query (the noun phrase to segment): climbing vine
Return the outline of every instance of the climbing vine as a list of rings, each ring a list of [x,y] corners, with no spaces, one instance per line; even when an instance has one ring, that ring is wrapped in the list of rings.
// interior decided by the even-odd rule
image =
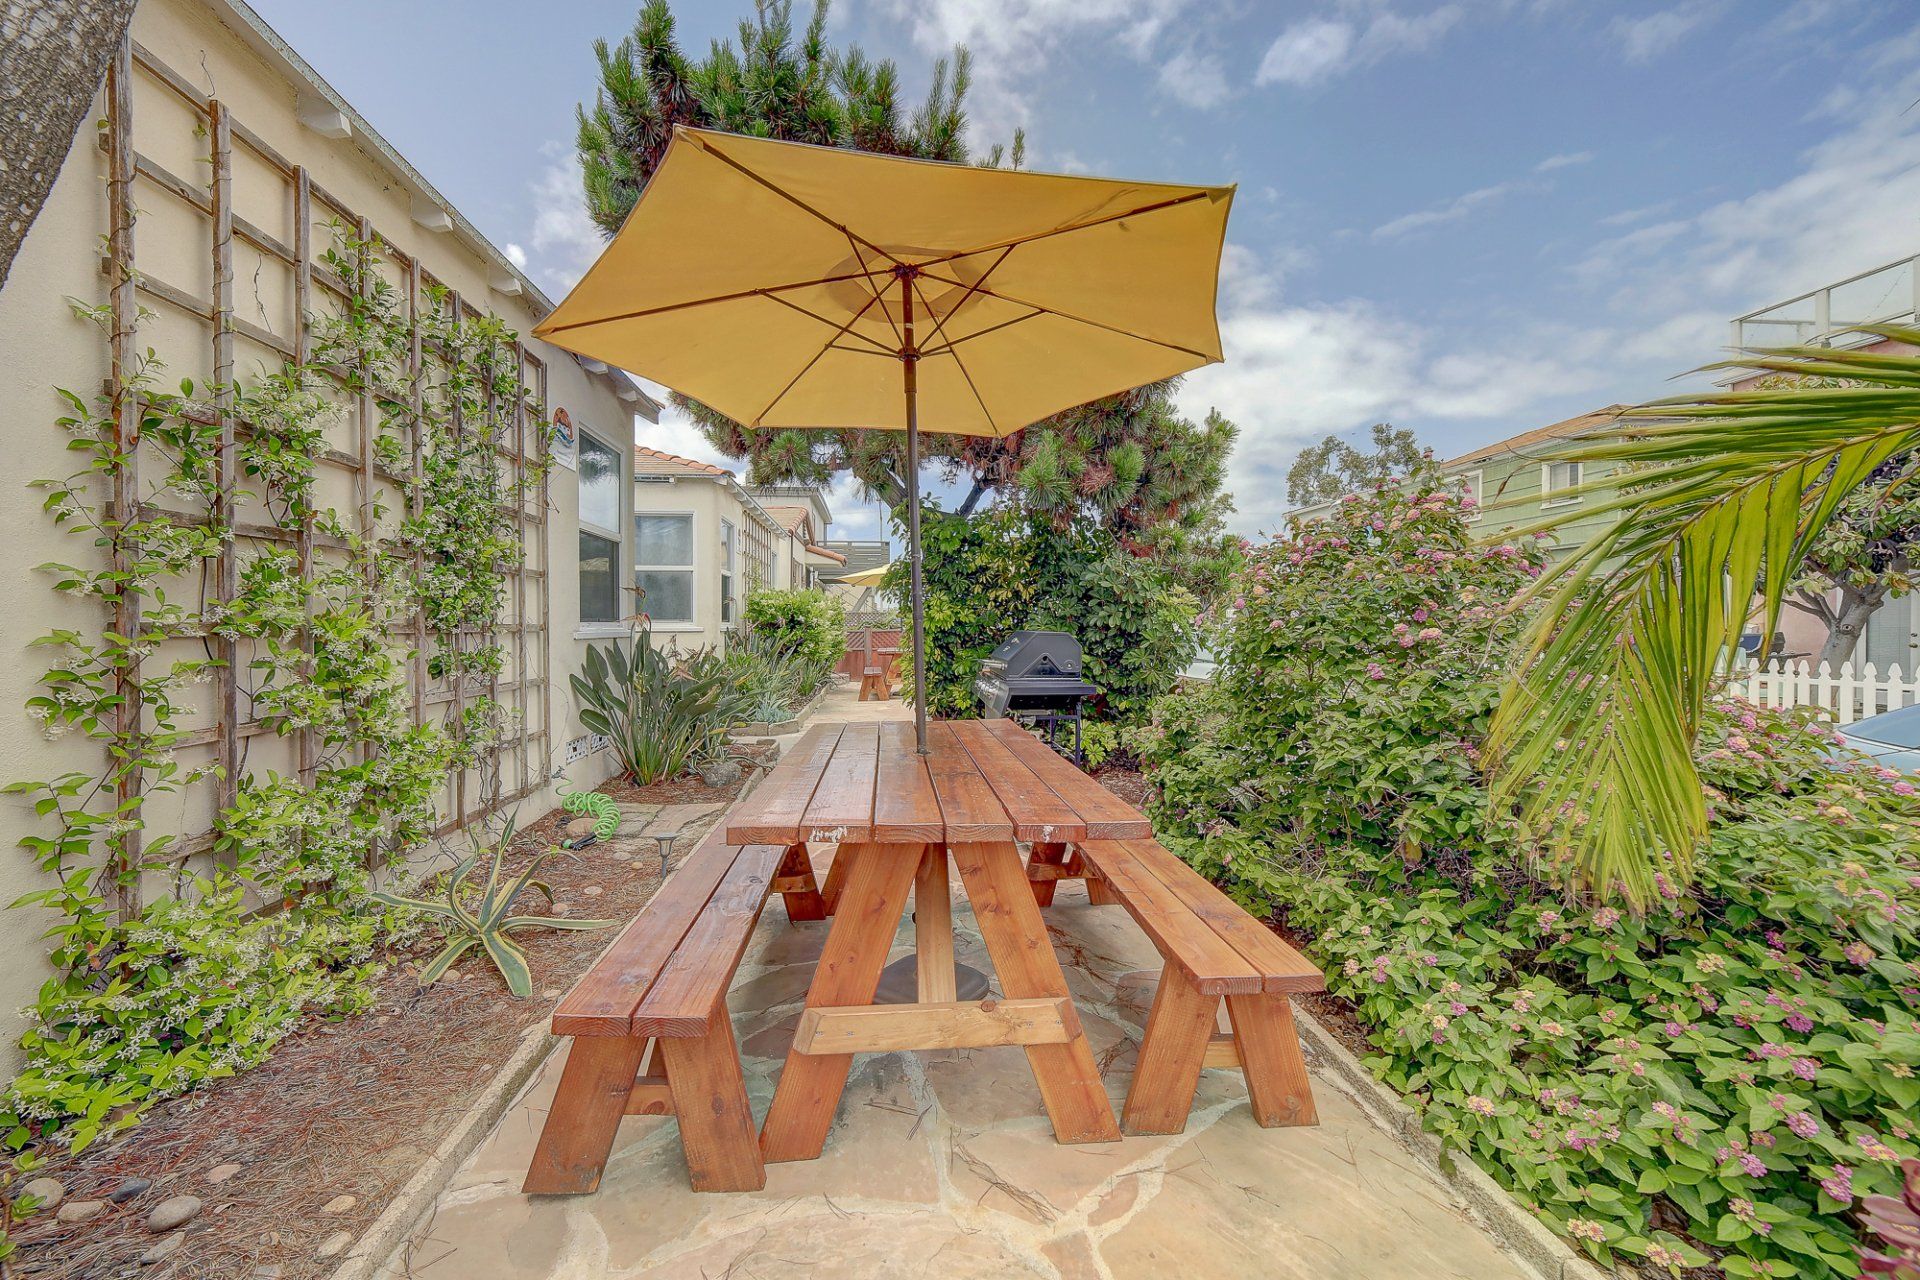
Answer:
[[[401,925],[368,897],[376,870],[429,838],[450,772],[487,766],[518,725],[486,691],[504,665],[494,629],[521,554],[519,516],[539,467],[503,467],[502,449],[525,450],[516,424],[537,420],[513,333],[495,317],[465,313],[438,289],[415,312],[379,271],[383,246],[339,228],[320,264],[346,286],[337,309],[310,317],[310,358],[228,387],[163,386],[164,364],[149,348],[125,372],[117,392],[92,401],[65,390],[60,424],[79,463],[69,475],[37,481],[48,516],[95,554],[42,566],[57,592],[109,620],[99,628],[53,628],[34,642],[53,659],[28,707],[51,739],[76,732],[100,744],[103,769],[15,782],[5,789],[30,799],[43,826],[22,841],[48,882],[13,905],[47,910],[54,971],[30,1013],[26,1067],[0,1102],[0,1133],[15,1152],[53,1140],[76,1150],[135,1123],[152,1102],[257,1063],[306,1011],[355,1012],[369,1001],[380,937]],[[218,765],[182,762],[204,694],[231,652],[243,719],[302,746],[297,770],[247,769],[242,755],[205,847],[146,831],[148,804],[218,774]],[[372,406],[373,451],[403,506],[396,535],[383,540],[320,502],[316,471],[339,411],[335,387]],[[458,684],[457,710],[438,722],[417,723],[412,655],[393,641],[416,616],[425,623],[428,673]],[[114,428],[125,405],[138,404],[142,491],[122,510],[108,499],[133,465]],[[240,494],[222,493],[220,403],[242,424],[233,449]],[[116,635],[110,619],[126,600],[140,602],[136,633]],[[218,592],[216,566],[225,548],[235,548],[235,590]],[[78,313],[111,331],[112,310],[78,305]],[[269,527],[241,526],[232,513],[243,504]]]

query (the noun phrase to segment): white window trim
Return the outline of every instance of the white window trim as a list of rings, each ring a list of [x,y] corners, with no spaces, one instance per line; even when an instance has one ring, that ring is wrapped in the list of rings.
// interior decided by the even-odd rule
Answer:
[[[1541,506],[1543,510],[1579,504],[1583,500],[1583,496],[1565,489],[1556,490],[1551,487],[1552,470],[1555,465],[1572,465],[1579,468],[1579,477],[1571,488],[1576,488],[1585,483],[1584,463],[1577,460],[1564,459],[1541,463],[1540,478]],[[1564,495],[1555,498],[1554,493]]]
[[[1485,508],[1485,482],[1484,469],[1478,468],[1458,473],[1458,478],[1463,481],[1463,489],[1469,489],[1464,496],[1471,497],[1475,505],[1472,510],[1465,518],[1466,523],[1478,523],[1483,519]],[[1464,482],[1471,481],[1470,488]]]
[[[740,524],[723,515],[719,517],[718,560],[715,582],[719,594],[720,612],[719,625],[724,630],[738,626],[740,609],[733,609],[734,618],[727,617],[733,593],[739,582],[741,554],[740,539]]]
[[[634,511],[634,517],[682,517],[688,521],[692,559],[689,565],[640,564],[637,527],[634,533],[633,563],[629,571],[627,587],[638,587],[637,574],[643,569],[691,572],[689,607],[691,618],[685,621],[666,621],[653,619],[645,601],[636,598],[636,611],[649,613],[651,631],[658,633],[681,632],[700,632],[706,630],[699,622],[701,605],[700,578],[701,549],[698,534],[698,513],[690,509],[648,509]]]
[[[578,511],[580,495],[576,489],[577,524],[579,528],[613,543],[616,562],[613,568],[616,620],[611,622],[591,622],[577,619],[576,639],[611,638],[607,636],[580,634],[603,628],[615,628],[614,635],[630,635],[630,629],[618,620],[626,594],[618,561],[626,558],[627,540],[620,528],[610,529],[587,519]],[[576,464],[587,440],[611,453],[620,471],[616,486],[617,492],[626,492],[629,466],[621,449],[583,426],[579,428],[575,448]],[[581,606],[576,596],[576,614]]]

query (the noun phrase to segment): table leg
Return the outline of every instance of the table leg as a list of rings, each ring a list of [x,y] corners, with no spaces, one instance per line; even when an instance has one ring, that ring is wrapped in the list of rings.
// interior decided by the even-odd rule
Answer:
[[[1030,862],[1032,866],[1064,865],[1067,859],[1067,846],[1062,843],[1037,842],[1031,845]],[[1029,882],[1037,905],[1044,908],[1052,905],[1058,881],[1051,879],[1034,879]]]
[[[1012,842],[954,844],[950,848],[1004,994],[1008,998],[1071,997],[1016,848]],[[1058,1141],[1069,1143],[1118,1140],[1120,1133],[1090,1047],[1077,1022],[1067,1042],[1024,1046]]]
[[[957,998],[947,850],[941,845],[928,845],[915,880],[914,901],[916,952],[917,998],[922,1003],[954,1002]]]
[[[1137,1134],[1171,1134],[1181,1132],[1185,1127],[1216,1021],[1220,996],[1202,994],[1176,966],[1170,963],[1164,968],[1141,1043],[1123,1117],[1128,1131]]]
[[[842,844],[835,854],[835,870],[846,860],[847,866],[833,920],[805,1003],[808,1008],[871,1005],[878,979],[922,859],[923,846],[892,844],[868,845]],[[790,1051],[761,1131],[761,1149],[766,1162],[813,1159],[820,1155],[851,1066],[853,1054],[813,1055]]]
[[[1318,1124],[1317,1113],[1288,997],[1282,993],[1264,993],[1256,995],[1226,997],[1228,1010],[1255,1118],[1264,1127]]]

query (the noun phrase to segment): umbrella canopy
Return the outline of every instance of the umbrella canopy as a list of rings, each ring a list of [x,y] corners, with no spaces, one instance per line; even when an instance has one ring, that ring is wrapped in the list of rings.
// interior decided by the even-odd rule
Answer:
[[[1233,188],[1135,182],[976,168],[680,128],[626,223],[568,297],[534,331],[548,342],[652,378],[751,428],[869,428],[908,432],[908,514],[916,692],[924,689],[917,478],[919,430],[998,438],[1073,406],[1221,359],[1214,307],[1219,261]],[[924,750],[924,698],[916,693],[916,717]]]
[[[892,562],[839,577],[835,581],[840,584],[858,587],[879,587],[893,567]]]

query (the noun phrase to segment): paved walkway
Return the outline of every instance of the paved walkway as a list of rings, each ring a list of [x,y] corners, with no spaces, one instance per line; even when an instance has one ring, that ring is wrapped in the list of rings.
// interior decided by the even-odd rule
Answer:
[[[1533,1273],[1502,1250],[1390,1134],[1316,1069],[1319,1127],[1263,1131],[1251,1121],[1238,1071],[1205,1071],[1186,1133],[1069,1148],[1054,1142],[1020,1049],[878,1054],[859,1058],[822,1159],[769,1166],[766,1190],[750,1194],[696,1195],[690,1191],[672,1119],[626,1119],[597,1195],[533,1200],[517,1192],[564,1059],[558,1052],[441,1196],[436,1211],[380,1275],[390,1280],[596,1280],[635,1277],[838,1277],[943,1280],[1033,1276],[1060,1280],[1259,1277],[1292,1280],[1527,1280]],[[1078,882],[1064,882],[1047,917],[1117,1112],[1131,1069],[1160,959],[1122,908],[1089,906]],[[729,998],[756,1113],[770,1100],[827,924],[790,924],[776,902],[766,910]],[[823,718],[904,718],[903,703],[861,704],[845,693],[830,697]],[[991,973],[965,900],[955,900],[957,958]],[[903,921],[894,956],[911,951],[912,923]]]

